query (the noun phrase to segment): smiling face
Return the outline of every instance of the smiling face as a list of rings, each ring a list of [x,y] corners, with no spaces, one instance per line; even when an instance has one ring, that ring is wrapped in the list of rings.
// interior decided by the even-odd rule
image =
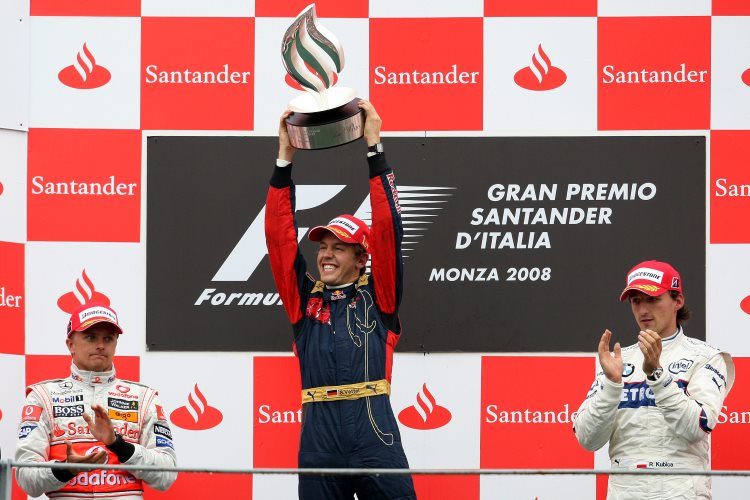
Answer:
[[[365,267],[367,260],[367,254],[363,252],[358,252],[357,245],[346,243],[340,240],[330,233],[323,236],[319,243],[319,248],[317,256],[317,264],[321,281],[327,285],[332,286],[336,286],[355,282],[359,278],[360,270]]]
[[[118,339],[118,335],[113,327],[107,323],[100,323],[90,327],[83,332],[75,331],[67,339],[66,343],[75,364],[81,370],[101,372],[112,370],[113,360]]]
[[[650,296],[642,292],[636,291],[631,291],[629,299],[633,315],[641,330],[649,329],[655,331],[663,338],[670,336],[677,330],[677,312],[684,304],[684,298],[682,294],[677,295],[675,299],[668,293],[663,293],[657,296]]]

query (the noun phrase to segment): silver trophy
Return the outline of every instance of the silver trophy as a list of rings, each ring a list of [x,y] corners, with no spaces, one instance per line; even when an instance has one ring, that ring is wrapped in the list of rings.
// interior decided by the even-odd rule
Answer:
[[[320,149],[338,146],[363,137],[364,114],[357,104],[356,91],[350,88],[335,86],[339,73],[344,67],[344,51],[337,37],[318,22],[315,11],[315,4],[311,4],[302,11],[285,33],[282,44],[282,59],[287,72],[306,92],[291,100],[288,107],[294,112],[285,120],[292,146],[299,149]]]

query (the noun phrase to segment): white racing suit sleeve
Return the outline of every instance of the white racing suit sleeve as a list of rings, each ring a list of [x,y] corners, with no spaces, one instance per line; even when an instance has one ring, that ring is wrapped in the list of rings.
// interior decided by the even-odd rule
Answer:
[[[683,437],[690,443],[694,443],[712,431],[716,424],[725,398],[734,381],[734,367],[730,355],[723,353],[717,353],[704,364],[695,368],[695,372],[691,378],[685,392],[680,388],[666,369],[656,381],[646,380],[654,394],[657,406],[661,409],[666,423],[674,433]]]
[[[117,457],[120,462],[125,465],[144,465],[160,467],[174,467],[177,463],[177,457],[172,440],[172,433],[153,389],[148,389],[148,393],[144,398],[143,422],[141,426],[140,444],[128,443],[119,435],[113,444],[107,446]],[[177,472],[159,471],[130,471],[133,475],[155,489],[163,491],[170,487],[177,478]]]
[[[623,383],[615,383],[609,380],[601,371],[592,385],[586,398],[580,407],[575,418],[573,429],[581,446],[590,451],[596,451],[608,442],[615,426],[615,417],[622,395]]]
[[[143,413],[144,417],[140,444],[135,444],[133,454],[122,463],[128,465],[144,465],[166,467],[176,467],[176,456],[171,431],[159,404],[158,399],[154,390],[152,398],[143,398],[148,405]],[[144,481],[152,488],[163,491],[169,488],[177,478],[177,472],[137,471],[131,471],[134,476]]]
[[[38,463],[50,462],[49,457],[49,445],[50,427],[49,418],[39,398],[34,392],[30,392],[25,401],[22,413],[15,456],[15,461]],[[68,482],[57,479],[50,468],[30,467],[18,467],[16,471],[16,477],[19,484],[26,493],[33,497],[39,496],[46,492],[56,491],[64,486]]]

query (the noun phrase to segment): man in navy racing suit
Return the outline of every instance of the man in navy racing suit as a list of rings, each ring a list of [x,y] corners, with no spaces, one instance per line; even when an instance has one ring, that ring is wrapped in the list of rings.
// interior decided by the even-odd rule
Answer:
[[[290,144],[284,121],[290,112],[282,114],[279,132],[279,157],[271,180],[266,203],[266,238],[274,279],[293,327],[294,345],[301,372],[303,412],[299,457],[300,468],[409,468],[389,398],[393,353],[401,331],[398,314],[402,290],[402,268],[401,243],[403,232],[394,175],[385,158],[379,136],[381,121],[371,102],[360,101],[359,106],[366,114],[364,137],[368,144],[369,183],[372,214],[372,229],[355,216],[342,215],[310,231],[309,238],[320,243],[316,262],[321,279],[316,280],[308,273],[305,260],[299,250],[295,216],[295,188],[291,175],[294,148]],[[321,476],[301,475],[299,481],[299,499],[352,499],[355,493],[360,500],[381,499],[416,499],[411,476]],[[364,273],[369,254],[371,258],[372,275]]]

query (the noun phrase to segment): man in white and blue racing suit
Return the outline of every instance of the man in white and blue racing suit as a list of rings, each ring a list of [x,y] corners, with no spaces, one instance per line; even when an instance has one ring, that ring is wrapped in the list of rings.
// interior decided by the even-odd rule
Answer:
[[[589,451],[598,450],[608,442],[612,469],[708,470],[710,459],[710,435],[716,424],[725,398],[734,382],[734,365],[730,355],[703,342],[685,335],[681,323],[690,317],[685,305],[680,276],[670,264],[657,261],[646,261],[635,266],[628,274],[621,300],[629,300],[634,317],[640,329],[637,344],[621,349],[619,342],[614,344],[614,352],[609,351],[612,333],[606,329],[600,340],[598,350],[600,370],[574,421],[574,430],[580,444]],[[711,482],[708,476],[610,475],[607,500],[686,500],[711,499]]]

